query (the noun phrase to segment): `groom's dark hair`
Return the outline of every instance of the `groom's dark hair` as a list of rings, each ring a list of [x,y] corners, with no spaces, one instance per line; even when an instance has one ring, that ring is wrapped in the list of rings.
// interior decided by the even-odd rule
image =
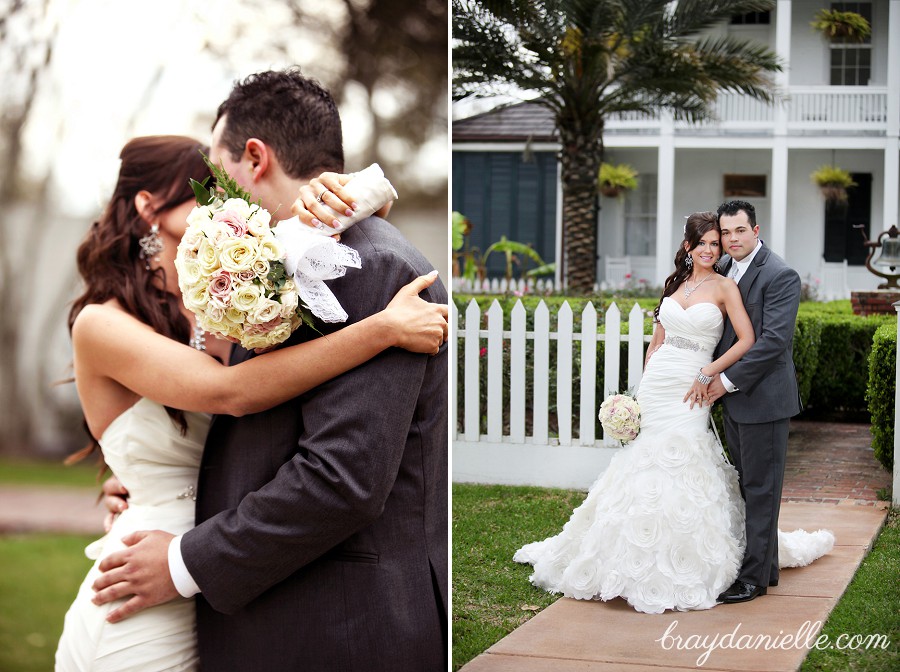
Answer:
[[[721,217],[722,215],[733,216],[737,214],[741,211],[745,212],[748,218],[751,228],[756,226],[756,220],[755,209],[753,205],[747,202],[739,200],[734,200],[723,203],[717,208],[717,217]]]
[[[284,171],[292,178],[310,177],[325,171],[342,172],[344,163],[341,123],[336,104],[329,92],[314,79],[304,76],[296,66],[280,71],[268,71],[257,73],[235,83],[229,96],[218,108],[214,126],[224,114],[228,117],[220,140],[235,161],[239,160],[249,138],[257,138],[273,149]]]

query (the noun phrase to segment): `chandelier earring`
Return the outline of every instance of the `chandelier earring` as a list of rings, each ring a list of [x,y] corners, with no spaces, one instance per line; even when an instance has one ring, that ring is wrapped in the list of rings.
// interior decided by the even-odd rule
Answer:
[[[146,261],[146,268],[150,271],[150,260],[160,261],[157,255],[165,248],[164,243],[159,234],[159,223],[153,223],[148,234],[139,239],[138,243],[140,248],[140,257]]]
[[[691,270],[693,267],[693,259],[691,255],[687,253],[685,260],[685,264],[687,268],[687,269]]]

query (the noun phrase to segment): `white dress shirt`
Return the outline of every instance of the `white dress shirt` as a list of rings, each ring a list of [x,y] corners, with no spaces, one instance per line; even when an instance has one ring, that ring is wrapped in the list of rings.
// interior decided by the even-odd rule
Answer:
[[[179,594],[185,598],[189,598],[201,592],[200,588],[194,580],[187,568],[183,560],[180,547],[180,542],[183,535],[178,535],[171,540],[168,549],[168,564],[171,578]]]
[[[760,249],[762,245],[761,241],[757,238],[757,244],[753,251],[743,259],[739,261],[733,260],[728,276],[734,279],[735,283],[739,283],[744,274]],[[727,392],[732,393],[737,391],[738,389],[727,377],[724,372],[720,374],[721,381]]]

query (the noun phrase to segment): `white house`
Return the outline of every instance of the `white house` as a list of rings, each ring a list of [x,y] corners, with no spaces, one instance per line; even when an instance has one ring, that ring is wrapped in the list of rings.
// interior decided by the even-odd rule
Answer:
[[[716,103],[717,122],[698,125],[673,122],[671,118],[621,117],[608,120],[604,138],[607,162],[631,164],[640,174],[638,189],[617,199],[602,197],[598,225],[598,279],[615,279],[613,266],[630,268],[633,276],[659,285],[670,272],[686,214],[714,208],[723,201],[738,197],[755,205],[763,239],[805,277],[822,283],[828,273],[828,295],[844,295],[848,289],[872,289],[880,281],[863,267],[866,252],[857,224],[873,239],[899,221],[900,183],[900,0],[837,3],[820,0],[778,0],[775,11],[737,17],[718,31],[758,40],[772,47],[786,66],[776,79],[784,101],[768,106],[734,94],[723,94]],[[555,260],[560,269],[561,196],[555,155],[558,143],[549,112],[529,102],[454,121],[452,206],[474,221],[472,241],[482,249],[502,236],[533,244],[547,261]],[[822,7],[856,11],[870,19],[872,36],[862,44],[831,43],[809,25]],[[836,212],[827,205],[809,175],[823,164],[835,164],[851,172],[859,186],[851,190],[848,206]],[[847,261],[846,280],[830,275]]]

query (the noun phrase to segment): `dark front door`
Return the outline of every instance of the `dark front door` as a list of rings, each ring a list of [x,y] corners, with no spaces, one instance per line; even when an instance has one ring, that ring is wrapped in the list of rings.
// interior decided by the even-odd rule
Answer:
[[[824,256],[826,262],[840,262],[847,259],[849,265],[864,265],[869,250],[863,244],[862,230],[868,240],[870,235],[872,174],[866,173],[853,173],[852,177],[858,186],[847,189],[848,199],[846,203],[826,203],[825,218],[825,237]],[[853,228],[862,224],[862,229]]]

